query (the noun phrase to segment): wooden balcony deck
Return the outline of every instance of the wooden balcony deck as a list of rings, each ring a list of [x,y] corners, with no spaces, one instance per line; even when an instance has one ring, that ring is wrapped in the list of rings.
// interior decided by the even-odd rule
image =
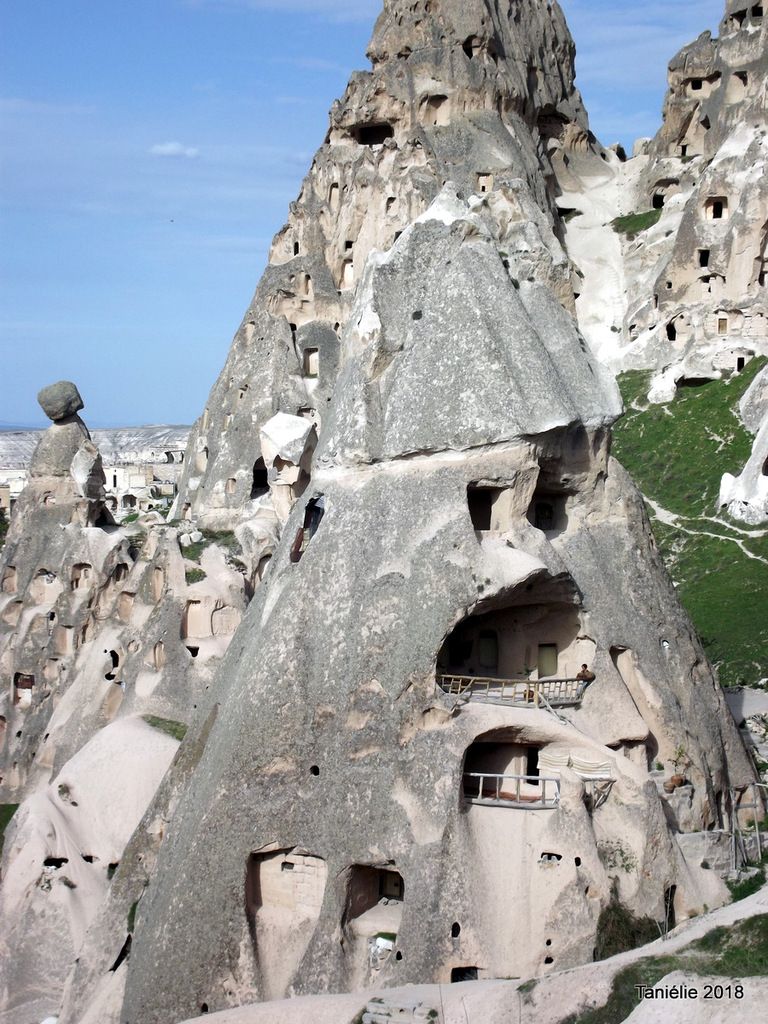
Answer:
[[[533,680],[527,679],[508,679],[447,674],[438,674],[436,678],[437,684],[444,692],[477,701],[526,707],[559,708],[579,705],[587,685],[585,681],[573,678]]]

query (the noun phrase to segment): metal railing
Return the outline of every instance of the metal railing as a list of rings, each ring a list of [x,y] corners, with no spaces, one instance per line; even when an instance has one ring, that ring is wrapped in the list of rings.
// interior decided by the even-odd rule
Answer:
[[[533,680],[527,679],[508,679],[448,674],[438,674],[436,678],[437,684],[445,693],[466,697],[470,699],[492,703],[509,704],[532,707],[564,707],[578,705],[581,701],[587,682],[574,678]]]
[[[496,806],[515,807],[525,809],[550,809],[558,806],[560,799],[560,780],[553,777],[510,775],[469,772],[463,775],[464,799],[468,802]],[[535,787],[537,792],[530,791]]]

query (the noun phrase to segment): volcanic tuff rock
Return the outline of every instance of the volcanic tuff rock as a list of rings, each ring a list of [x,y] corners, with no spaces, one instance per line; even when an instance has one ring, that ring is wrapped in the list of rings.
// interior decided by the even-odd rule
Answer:
[[[41,435],[30,464],[28,484],[18,499],[0,561],[0,670],[2,674],[0,803],[22,803],[6,833],[0,901],[0,1020],[15,1024],[58,1012],[67,975],[80,952],[88,928],[106,900],[122,897],[121,918],[142,892],[145,879],[134,863],[130,881],[122,883],[120,866],[127,845],[175,754],[182,725],[207,706],[212,668],[228,644],[245,604],[245,581],[227,551],[213,543],[202,552],[205,584],[188,584],[175,529],[145,517],[130,529],[117,528],[105,504],[101,458],[76,410],[83,404],[73,384],[42,390],[41,405],[58,419]],[[134,841],[146,871],[162,836],[162,816],[156,814]],[[155,725],[173,729],[175,739],[142,720],[145,713]],[[126,938],[121,935],[114,963]]]
[[[38,395],[38,401],[46,415],[54,422],[76,415],[85,406],[76,385],[68,381],[60,381],[42,389]]]
[[[251,471],[261,454],[255,429],[277,411],[308,417],[320,428],[324,422],[339,368],[341,331],[350,314],[358,282],[371,252],[390,248],[399,234],[429,206],[448,178],[465,193],[486,193],[500,207],[501,233],[508,221],[517,252],[531,255],[520,263],[520,274],[548,285],[570,307],[570,265],[557,245],[542,255],[533,234],[553,228],[553,181],[548,151],[555,146],[590,146],[584,107],[573,85],[573,46],[558,5],[544,6],[536,0],[456,2],[421,0],[412,4],[386,2],[369,47],[373,70],[354,74],[343,98],[332,109],[328,134],[291,209],[288,223],[273,241],[269,265],[234,340],[230,355],[191,439],[192,458],[188,460],[177,506],[180,516],[195,515],[213,526],[253,515],[251,499],[259,496]]]
[[[736,374],[756,355],[768,356],[768,304],[766,300],[766,248],[768,244],[768,127],[766,97],[768,74],[767,24],[762,6],[728,0],[718,39],[705,32],[671,60],[662,129],[633,160],[600,165],[585,156],[573,160],[566,171],[556,167],[564,194],[559,203],[578,212],[567,224],[567,247],[585,277],[577,305],[580,324],[604,362],[616,369],[653,369],[649,397],[652,402],[670,402],[678,386]],[[753,455],[740,480],[724,480],[721,502],[733,517],[757,524],[768,517],[765,476],[766,441],[754,423],[748,428],[758,436]],[[610,234],[612,217],[657,209],[658,222],[631,230],[619,240]]]
[[[386,0],[369,49],[373,70],[353,75],[309,172],[190,442],[176,513],[185,523],[184,560],[176,528],[143,520],[127,530],[111,526],[73,453],[57,480],[67,500],[51,507],[34,477],[3,557],[2,670],[20,683],[7,730],[8,794],[25,797],[6,840],[3,943],[40,942],[52,967],[43,984],[31,958],[6,958],[7,1024],[60,1010],[60,1024],[161,1024],[210,1010],[284,995],[450,979],[455,971],[500,976],[549,973],[590,960],[600,913],[614,899],[667,925],[726,899],[725,885],[700,860],[734,819],[731,798],[755,777],[718,686],[657,554],[641,497],[610,451],[611,426],[622,411],[618,391],[573,322],[574,293],[587,290],[592,268],[572,269],[557,208],[588,171],[615,176],[620,157],[595,143],[573,81],[573,47],[558,6],[527,0]],[[123,786],[97,785],[105,751],[114,747]],[[39,464],[63,466],[72,451],[63,444],[43,441]],[[187,736],[151,800],[176,746],[140,715]],[[119,799],[123,822],[105,837],[108,802]],[[22,541],[38,523],[43,546],[29,554]],[[50,893],[55,892],[56,937],[44,926]],[[81,856],[74,889],[57,876]],[[586,661],[597,676],[587,688],[573,677]],[[53,710],[38,680],[52,677]],[[663,784],[682,771],[682,784],[670,795]],[[135,782],[137,746],[148,762]]]

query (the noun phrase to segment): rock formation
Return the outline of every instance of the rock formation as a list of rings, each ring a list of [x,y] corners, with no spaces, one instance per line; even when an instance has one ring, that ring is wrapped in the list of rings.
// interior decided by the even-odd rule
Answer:
[[[705,32],[671,60],[663,125],[655,138],[640,144],[635,159],[596,167],[594,159],[578,157],[565,172],[557,167],[564,198],[558,202],[578,214],[567,226],[568,251],[585,274],[578,306],[580,323],[603,361],[615,369],[653,369],[649,398],[657,403],[671,400],[677,387],[739,373],[755,355],[768,356],[768,303],[766,299],[766,263],[768,191],[764,172],[768,161],[766,106],[766,22],[762,6],[728,0],[718,39]],[[721,503],[733,517],[755,524],[768,518],[766,467],[768,441],[752,419],[751,429],[757,436],[753,455],[740,480],[724,480]],[[607,222],[617,215],[656,211],[655,219],[641,219],[620,243]]]
[[[119,867],[127,844],[174,756],[183,727],[207,704],[212,669],[231,639],[244,606],[244,579],[228,552],[214,542],[201,553],[202,569],[187,560],[186,567],[205,579],[189,583],[177,530],[151,514],[125,530],[116,526],[106,505],[101,458],[78,414],[84,403],[73,383],[61,382],[40,392],[40,405],[55,422],[41,437],[30,464],[28,482],[17,503],[0,561],[0,668],[4,682],[0,711],[2,750],[0,804],[22,803],[6,833],[0,906],[0,986],[3,1023],[39,1019],[59,1009],[66,977],[80,950],[87,930],[111,888],[119,887]],[[162,834],[162,818],[148,822],[147,863]]]
[[[34,747],[18,757],[8,792],[26,797],[5,841],[2,942],[43,943],[56,975],[43,986],[29,957],[6,958],[7,1024],[61,1009],[59,1024],[162,1024],[250,1001],[420,982],[547,974],[591,960],[601,914],[613,902],[667,927],[728,897],[719,874],[701,865],[719,859],[754,771],[709,665],[658,555],[640,494],[611,453],[611,427],[622,411],[617,387],[580,332],[573,315],[597,265],[572,266],[563,244],[569,188],[586,190],[585,177],[616,176],[620,157],[594,140],[573,81],[573,47],[558,5],[522,0],[386,0],[369,49],[372,71],[354,74],[295,204],[190,442],[172,527],[147,516],[126,531],[103,517],[96,469],[68,442],[44,438],[34,464],[60,466],[62,546],[52,541],[60,520],[41,521],[42,547],[28,558],[24,544],[35,518],[51,514],[36,474],[20,502],[2,565],[14,622],[1,636],[4,675],[42,676],[54,640],[26,645],[25,630],[51,612],[63,630],[54,713],[36,698],[12,709],[9,730]],[[190,725],[181,748],[143,719]],[[41,566],[63,582],[43,600],[34,583]],[[111,750],[125,786],[108,785],[101,773]],[[120,825],[109,831],[105,809],[120,798]],[[56,936],[44,924],[48,901],[56,907]],[[242,558],[226,554],[234,531]],[[208,538],[199,568],[189,557]]]

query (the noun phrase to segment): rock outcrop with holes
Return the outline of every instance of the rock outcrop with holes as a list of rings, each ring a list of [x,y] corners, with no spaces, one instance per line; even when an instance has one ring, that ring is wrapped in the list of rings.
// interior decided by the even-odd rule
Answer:
[[[224,537],[200,535],[194,552],[200,564],[184,554],[193,550],[185,538],[158,516],[150,514],[128,527],[117,527],[106,504],[101,457],[79,415],[83,402],[74,384],[63,382],[41,391],[40,404],[55,423],[41,436],[30,464],[28,482],[17,503],[0,560],[0,670],[2,674],[0,804],[20,804],[5,835],[0,896],[0,1019],[5,1024],[22,1024],[58,1012],[67,975],[81,951],[88,930],[111,893],[125,890],[134,902],[146,879],[133,868],[124,884],[120,868],[128,844],[168,768],[186,724],[207,713],[213,669],[234,634],[245,605],[245,579]],[[156,812],[135,838],[145,871],[163,834],[163,815]]]
[[[652,369],[649,397],[652,402],[672,401],[677,388],[740,373],[755,356],[768,356],[767,246],[768,242],[768,123],[766,97],[768,86],[768,24],[763,5],[728,0],[717,39],[706,31],[671,60],[663,124],[655,138],[640,145],[633,160],[598,165],[591,154],[576,155],[568,168],[556,167],[563,194],[558,204],[575,215],[567,224],[567,246],[582,275],[577,304],[581,326],[603,361],[615,370]],[[765,420],[760,423],[752,457],[738,481],[731,476],[723,481],[722,502],[731,516],[755,525],[768,519]],[[611,222],[618,215],[631,216],[618,237],[612,233]]]
[[[388,249],[403,230],[428,207],[448,178],[465,192],[493,195],[498,204],[511,192],[508,218],[531,218],[528,234],[534,237],[540,222],[552,229],[553,181],[548,153],[555,148],[588,148],[591,144],[581,98],[573,85],[574,48],[558,6],[523,0],[510,5],[506,0],[422,0],[409,4],[386,2],[369,48],[372,70],[353,74],[345,95],[332,108],[327,138],[315,157],[285,226],[274,239],[268,266],[233,342],[230,355],[193,434],[176,513],[216,527],[257,519],[268,500],[259,429],[275,413],[306,417],[320,429],[326,419],[341,358],[340,337],[353,305],[356,288],[370,253]],[[571,306],[570,268],[561,250],[546,255],[547,266],[537,266],[537,249],[522,231],[519,241],[532,255],[519,272],[545,282]],[[248,568],[253,572],[274,548],[266,537]]]
[[[534,204],[527,187],[462,199],[450,184],[387,252],[369,257],[342,340],[339,372],[304,495],[292,512],[274,557],[218,676],[222,705],[197,769],[180,801],[155,875],[138,908],[122,1019],[133,1024],[151,1024],[248,1000],[467,976],[533,976],[589,960],[600,916],[613,894],[641,917],[687,916],[722,898],[721,882],[684,854],[677,833],[709,832],[729,816],[729,790],[751,780],[751,767],[704,657],[657,556],[639,494],[609,454],[611,424],[621,410],[614,383],[591,355],[547,281],[520,272],[533,259],[548,267],[560,246],[540,215],[535,246],[521,244],[532,220],[509,216],[512,202]],[[582,663],[591,665],[597,678],[583,693],[575,679]]]

